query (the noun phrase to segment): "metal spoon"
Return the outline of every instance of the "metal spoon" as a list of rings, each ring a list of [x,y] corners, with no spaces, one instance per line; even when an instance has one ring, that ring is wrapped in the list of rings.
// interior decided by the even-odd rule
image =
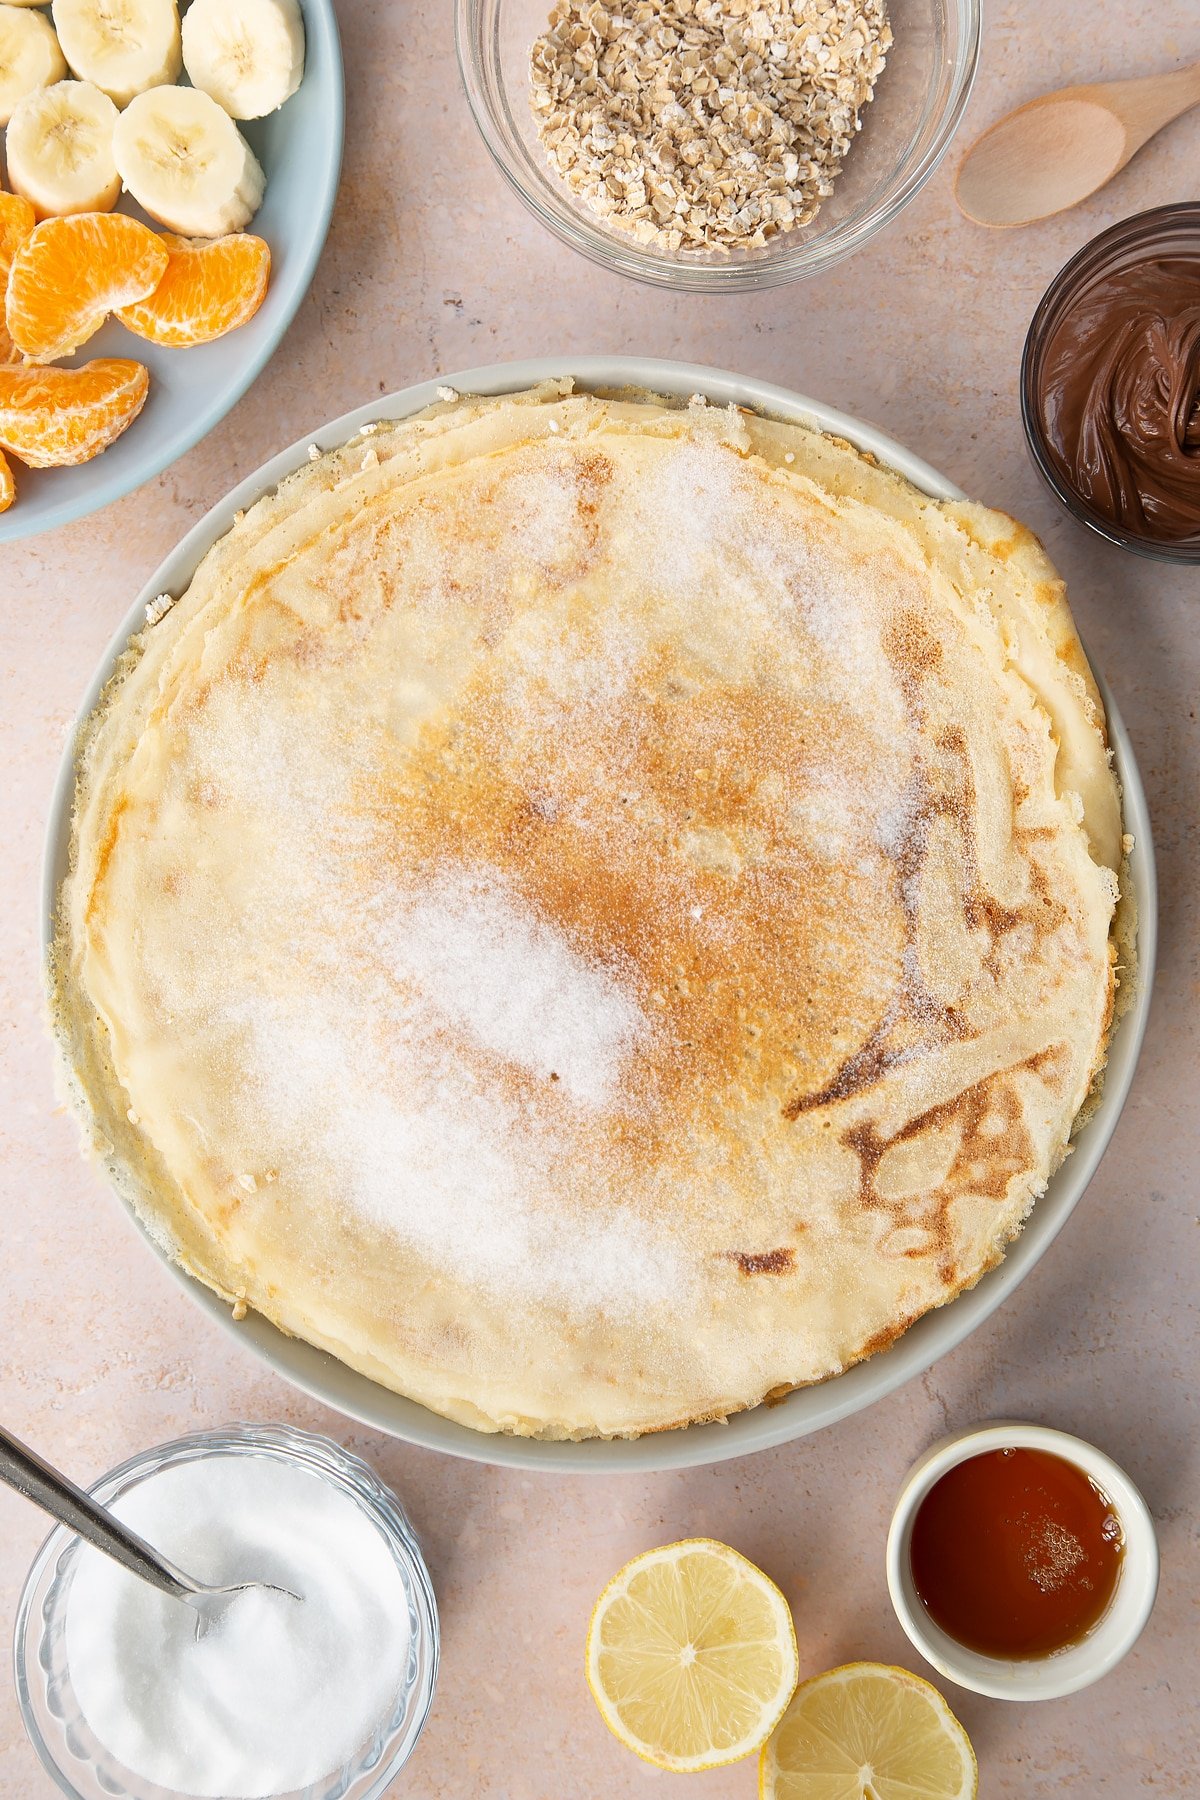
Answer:
[[[0,1429],[0,1479],[130,1572],[196,1611],[196,1635],[201,1638],[220,1616],[235,1594],[258,1587],[299,1599],[292,1591],[267,1582],[246,1581],[223,1585],[200,1583],[184,1573],[88,1495],[17,1439]]]
[[[964,214],[979,223],[997,228],[1032,223],[1074,206],[1108,182],[1155,133],[1200,101],[1200,63],[1161,75],[1065,88],[1040,97],[1015,110],[984,132],[963,158],[955,183],[956,198]]]

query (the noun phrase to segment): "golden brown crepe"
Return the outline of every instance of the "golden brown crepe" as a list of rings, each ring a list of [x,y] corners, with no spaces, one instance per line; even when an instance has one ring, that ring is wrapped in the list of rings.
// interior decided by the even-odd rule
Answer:
[[[932,502],[837,439],[713,407],[574,394],[565,381],[505,399],[452,401],[322,456],[249,511],[204,560],[184,596],[130,651],[86,731],[54,963],[56,1029],[95,1145],[148,1228],[200,1279],[395,1390],[467,1425],[553,1437],[632,1434],[720,1416],[846,1369],[996,1263],[1058,1162],[1105,1055],[1122,825],[1099,700],[1057,578],[1034,538],[1006,517],[965,504]]]

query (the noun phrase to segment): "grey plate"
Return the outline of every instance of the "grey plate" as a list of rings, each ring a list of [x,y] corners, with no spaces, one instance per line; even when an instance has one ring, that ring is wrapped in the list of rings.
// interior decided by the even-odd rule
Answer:
[[[1139,918],[1137,975],[1133,1000],[1113,1035],[1101,1101],[1002,1264],[968,1292],[917,1322],[895,1345],[835,1378],[716,1424],[697,1425],[632,1441],[553,1443],[478,1432],[451,1422],[354,1372],[323,1351],[284,1335],[255,1313],[235,1325],[227,1305],[144,1240],[208,1314],[281,1375],[316,1398],[366,1425],[423,1446],[482,1462],[576,1473],[657,1470],[707,1464],[767,1448],[813,1432],[879,1400],[957,1345],[995,1310],[1046,1251],[1076,1205],[1106,1148],[1129,1090],[1143,1037],[1153,982],[1156,934],[1156,885],[1149,817],[1132,747],[1109,692],[1101,681],[1128,830],[1135,840],[1130,865]],[[572,375],[584,389],[637,385],[683,397],[699,391],[716,403],[734,403],[783,419],[810,424],[846,438],[939,499],[963,497],[941,474],[872,427],[780,387],[708,368],[652,359],[562,356],[475,369],[409,388],[348,413],[285,450],[240,484],[195,526],[146,584],[105,655],[80,706],[80,720],[88,716],[128,639],[144,626],[144,604],[160,592],[182,593],[205,552],[231,526],[234,516],[306,461],[309,442],[336,448],[371,419],[405,417],[433,403],[447,382],[464,393],[503,394],[555,376]],[[55,897],[66,871],[75,776],[71,749],[63,759],[51,805],[43,869],[43,941],[48,943]]]
[[[24,538],[83,517],[136,489],[175,461],[211,430],[242,396],[273,354],[308,289],[328,232],[341,167],[344,105],[342,58],[332,0],[302,0],[306,37],[305,75],[299,89],[276,114],[240,126],[268,177],[265,198],[250,228],[268,242],[272,257],[271,281],[261,308],[248,324],[212,343],[188,349],[168,349],[149,343],[111,320],[67,362],[72,368],[98,357],[125,357],[142,361],[150,370],[150,393],[141,414],[116,442],[91,461],[71,468],[29,469],[15,457],[16,502],[0,518],[0,543]],[[138,213],[126,196],[120,210]]]

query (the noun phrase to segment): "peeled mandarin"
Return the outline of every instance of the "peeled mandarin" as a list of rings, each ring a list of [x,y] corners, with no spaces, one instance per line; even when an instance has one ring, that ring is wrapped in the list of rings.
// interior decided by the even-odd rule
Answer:
[[[6,290],[11,262],[18,248],[32,232],[37,221],[33,206],[26,200],[15,194],[0,191],[0,297]],[[20,354],[9,335],[4,319],[0,316],[0,365],[20,360]]]
[[[0,267],[6,282],[8,268],[16,251],[34,230],[36,223],[36,214],[30,202],[17,194],[0,191]]]
[[[33,362],[52,362],[73,352],[98,330],[110,312],[148,297],[160,283],[170,257],[158,234],[133,218],[117,213],[97,212],[45,219],[18,248],[9,273],[6,306],[7,330],[18,349]]]
[[[126,359],[97,359],[77,369],[30,366],[0,366],[0,445],[34,468],[80,464],[101,452],[121,434],[143,408],[150,379],[145,365]]]
[[[169,347],[188,347],[211,341],[248,322],[262,303],[269,281],[271,261],[269,246],[260,237],[238,232],[213,240],[189,239],[164,232],[160,240],[168,250],[169,262],[159,285],[148,298],[117,310],[117,316],[128,329],[157,344]]]

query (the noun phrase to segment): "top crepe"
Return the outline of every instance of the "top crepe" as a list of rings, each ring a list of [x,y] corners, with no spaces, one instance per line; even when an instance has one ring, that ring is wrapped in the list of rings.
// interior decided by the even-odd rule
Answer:
[[[709,406],[575,395],[565,382],[506,399],[450,402],[316,460],[247,512],[205,559],[175,608],[134,644],[85,731],[54,965],[57,1032],[95,1143],[148,1228],[199,1278],[387,1385],[466,1425],[556,1437],[631,1434],[724,1415],[866,1357],[994,1265],[1058,1162],[1102,1063],[1112,1011],[1121,820],[1098,697],[1055,575],[1032,536],[997,513],[928,499],[837,439]]]

